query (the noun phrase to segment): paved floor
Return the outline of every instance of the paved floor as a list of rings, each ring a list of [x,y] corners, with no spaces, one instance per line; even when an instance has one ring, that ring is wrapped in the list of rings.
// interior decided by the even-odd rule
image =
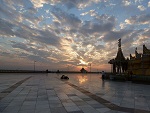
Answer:
[[[66,81],[64,80],[60,80],[61,75],[53,74],[4,74],[0,73],[0,113],[150,113],[150,85],[134,84],[127,82],[101,81],[101,75],[87,74],[69,74],[67,75],[70,79]]]

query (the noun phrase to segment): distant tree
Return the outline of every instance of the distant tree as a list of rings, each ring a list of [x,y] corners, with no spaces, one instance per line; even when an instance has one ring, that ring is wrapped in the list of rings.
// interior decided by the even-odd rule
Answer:
[[[46,73],[48,73],[48,69],[47,68]]]
[[[60,73],[60,71],[58,69],[56,73]]]

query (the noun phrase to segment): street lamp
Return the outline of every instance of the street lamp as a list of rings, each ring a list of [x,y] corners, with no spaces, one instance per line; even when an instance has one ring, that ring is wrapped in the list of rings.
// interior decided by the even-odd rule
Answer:
[[[90,73],[91,71],[91,63],[89,64],[90,68]]]
[[[34,61],[34,72],[35,70],[35,62],[37,61]]]

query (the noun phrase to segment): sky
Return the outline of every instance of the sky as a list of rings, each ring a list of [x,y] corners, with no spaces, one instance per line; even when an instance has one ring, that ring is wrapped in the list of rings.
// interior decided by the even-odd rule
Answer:
[[[91,70],[94,71],[102,71],[100,70],[110,71],[111,66],[108,63],[109,60],[115,58],[117,53],[118,41],[121,37],[122,45],[122,49],[123,53],[126,58],[131,54],[134,56],[136,46],[139,53],[142,53],[142,45],[145,44],[150,50],[150,0],[0,0],[0,69],[30,70],[34,70],[34,64],[36,70],[51,70],[78,71],[83,67],[89,71],[91,64]]]

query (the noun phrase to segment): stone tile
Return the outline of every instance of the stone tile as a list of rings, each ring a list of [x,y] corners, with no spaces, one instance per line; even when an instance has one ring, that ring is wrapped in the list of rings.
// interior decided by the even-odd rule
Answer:
[[[117,111],[117,113],[127,113],[129,112],[125,112]]]
[[[36,105],[48,105],[49,103],[49,101],[45,100],[47,101],[38,101],[37,100]]]
[[[61,103],[61,101],[59,100],[49,100],[50,105],[52,103]]]
[[[135,105],[135,108],[138,109],[145,110],[149,110],[150,112],[150,108],[148,106],[140,105]]]
[[[77,96],[70,96],[69,98],[74,101],[82,101],[82,99]]]
[[[8,106],[0,106],[0,112],[1,112]]]
[[[23,105],[25,106],[21,106],[21,110],[34,110],[35,109],[35,105]]]
[[[10,106],[6,107],[3,111],[3,113],[6,113],[11,112],[9,113],[13,112],[17,112],[16,113],[20,110],[20,106],[14,106],[16,107],[12,106]]]
[[[46,96],[41,96],[37,98],[37,101],[44,101],[48,100],[48,97]]]
[[[49,108],[47,109],[37,109],[36,108],[35,113],[51,113],[50,109]]]
[[[23,103],[23,107],[25,105],[36,105],[36,101],[24,101]]]
[[[62,104],[64,102],[72,102],[72,100],[68,99],[61,99]]]
[[[72,102],[63,102],[63,104],[62,102],[63,106],[75,106],[76,104]]]
[[[88,98],[82,98],[83,101],[90,101],[94,99]]]
[[[25,98],[25,101],[36,101],[37,99],[37,97],[29,97]]]
[[[111,110],[111,109],[104,107],[106,108],[99,108],[95,110],[97,110],[101,113],[105,113]]]
[[[18,113],[34,113],[34,110],[21,110],[23,111],[19,111]]]
[[[86,102],[82,101],[75,101],[74,103],[78,106],[88,105]]]
[[[126,103],[125,102],[121,103],[121,106],[124,107],[130,108],[134,108],[134,103]]]
[[[52,108],[56,107],[54,108],[58,107],[62,107],[64,106],[60,103],[50,103],[50,107]]]
[[[94,100],[89,100],[91,101],[86,101],[87,103],[91,105],[94,104],[100,104],[98,102]]]
[[[67,94],[67,96],[72,97],[76,96],[76,94]]]
[[[78,111],[80,111],[79,107],[78,107],[74,105],[75,106],[64,106],[67,112]]]
[[[91,106],[96,109],[103,108],[105,108],[105,106],[101,104],[92,104]]]
[[[67,113],[67,112],[64,107],[59,107],[55,108],[51,108],[50,111],[51,109],[51,113]]]
[[[119,112],[114,110],[110,110],[108,111],[104,113],[117,113]]]
[[[59,99],[56,95],[55,97],[53,96],[54,97],[49,97],[48,99],[49,101],[54,100],[59,100]]]
[[[48,109],[49,108],[49,104],[45,104],[41,105],[43,104],[39,104],[35,106],[37,107],[34,109]]]
[[[70,111],[72,112],[67,112],[70,113],[85,113],[82,111]]]
[[[99,113],[97,110],[92,107],[81,107],[83,106],[79,107],[84,113]]]

